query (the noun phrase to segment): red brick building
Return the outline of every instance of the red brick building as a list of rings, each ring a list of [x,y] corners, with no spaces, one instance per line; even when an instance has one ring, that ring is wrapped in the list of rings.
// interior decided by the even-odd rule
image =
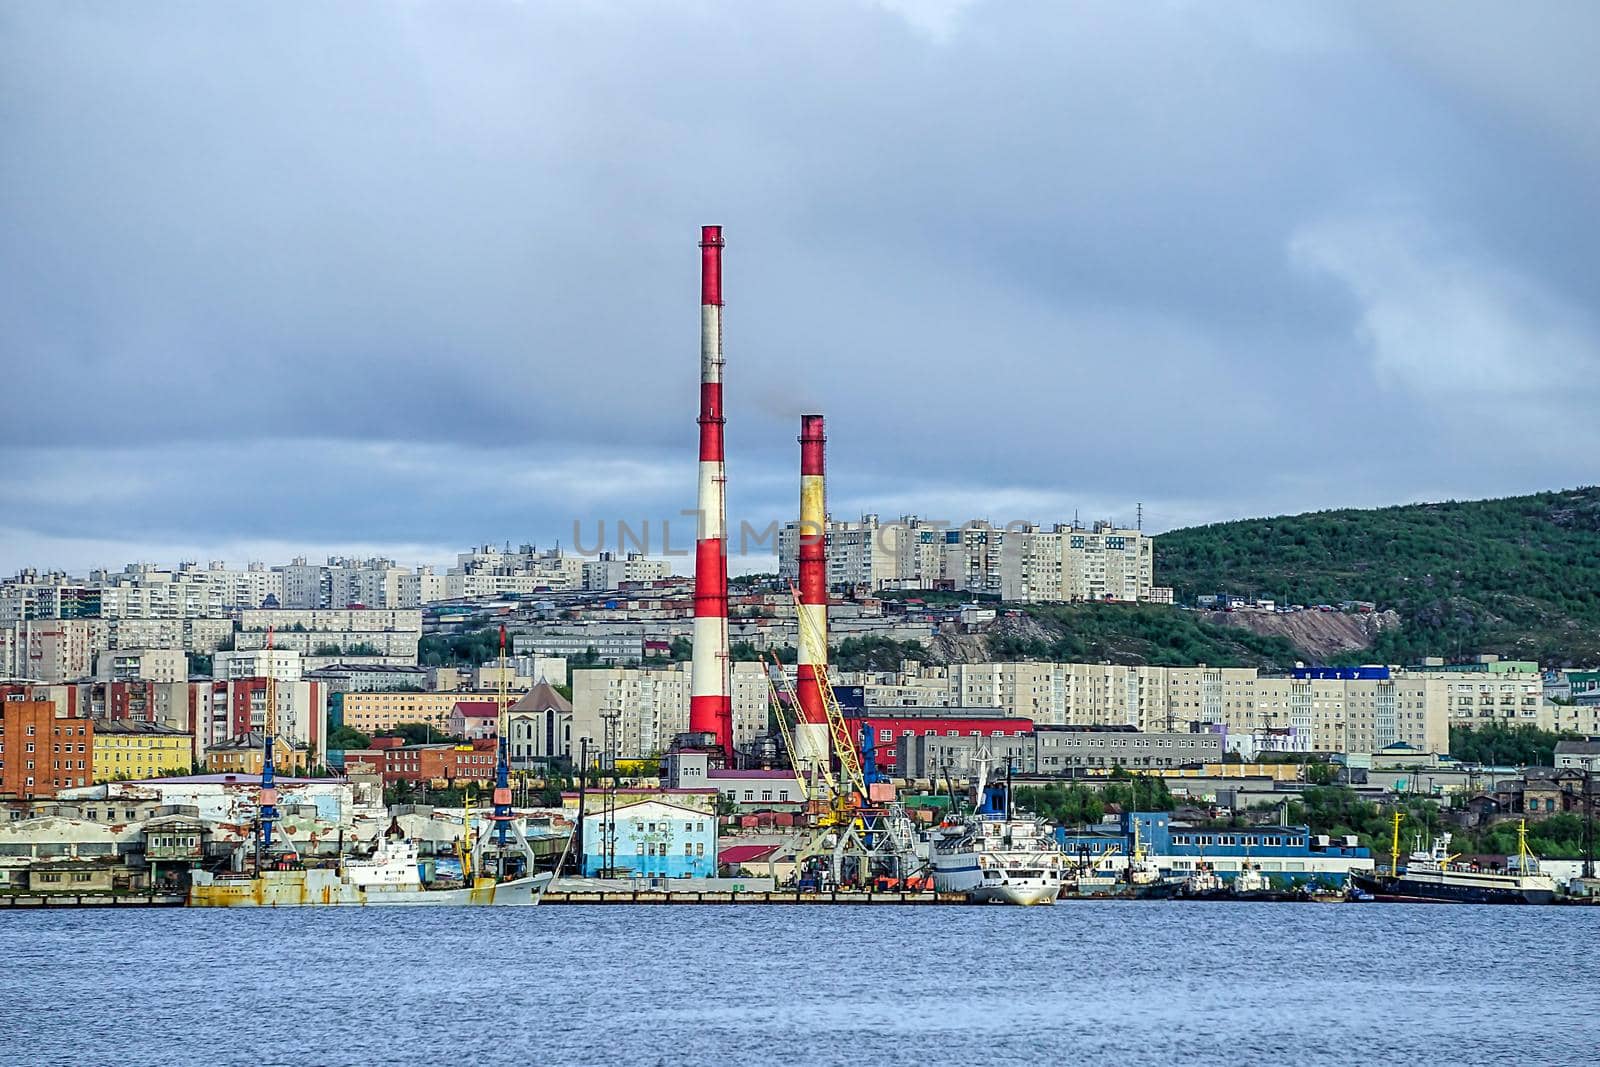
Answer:
[[[48,700],[22,700],[8,699],[0,703],[0,794],[22,798],[47,798],[55,796],[59,789],[93,784],[93,721],[88,719],[58,715],[56,704]]]
[[[475,781],[487,784],[494,780],[497,742],[493,739],[483,739],[461,744],[442,743],[438,744],[406,745],[403,738],[374,738],[369,749],[345,751],[345,769],[348,774],[363,766],[381,775],[384,785],[388,786],[400,781],[454,784]]]

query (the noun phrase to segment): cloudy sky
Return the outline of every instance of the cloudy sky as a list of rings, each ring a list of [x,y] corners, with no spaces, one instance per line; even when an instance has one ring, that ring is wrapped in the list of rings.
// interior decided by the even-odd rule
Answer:
[[[820,409],[830,418],[831,511],[1049,520],[1144,515],[1150,528],[1334,506],[1507,494],[1597,481],[1600,384],[1600,6],[1591,2],[1271,3],[949,0],[596,3],[10,4],[0,7],[0,570],[372,550],[416,563],[487,541],[594,541],[599,521],[654,522],[694,505],[698,226],[725,225],[729,519],[759,525],[794,512],[797,414]]]

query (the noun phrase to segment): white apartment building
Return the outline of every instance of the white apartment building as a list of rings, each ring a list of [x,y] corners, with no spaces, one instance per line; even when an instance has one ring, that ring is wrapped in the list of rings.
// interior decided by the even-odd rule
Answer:
[[[218,589],[224,609],[231,610],[260,607],[270,597],[281,603],[284,592],[284,578],[282,572],[271,568],[259,561],[248,562],[244,569],[230,569],[221,561],[210,561],[204,569],[194,562],[181,563],[177,573],[206,583]]]
[[[303,557],[298,557],[281,569],[283,592],[278,598],[281,607],[296,609],[342,609],[357,605],[375,609],[391,609],[420,606],[425,600],[410,600],[409,596],[420,596],[421,584],[414,581],[415,575],[392,560],[376,557],[364,560],[329,556],[324,564],[311,564]]]
[[[422,612],[418,609],[384,609],[359,608],[314,610],[264,609],[244,611],[240,616],[241,630],[265,632],[270,626],[279,632],[296,631],[338,633],[409,632],[420,633],[422,628]]]
[[[1058,524],[1046,530],[1035,524],[1015,524],[1000,529],[978,519],[955,527],[907,516],[888,523],[869,513],[859,522],[830,522],[828,532],[828,579],[830,587],[947,589],[998,595],[1013,601],[1135,600],[1170,599],[1169,590],[1154,587],[1153,540],[1140,531],[1120,529],[1101,522],[1088,529]],[[778,540],[780,575],[794,581],[798,575],[799,525],[791,522],[780,530]]]
[[[303,678],[305,669],[302,654],[299,650],[276,647],[272,649],[260,649],[217,652],[212,659],[212,678],[221,681],[270,677],[283,682],[296,682]]]
[[[143,680],[162,682],[186,681],[188,674],[188,658],[181,649],[120,649],[98,653],[96,676],[103,681]]]
[[[1550,706],[1527,680],[1487,674],[1449,674],[1381,668],[1296,670],[1291,676],[1264,676],[1253,668],[1119,666],[1107,664],[1010,662],[956,664],[890,676],[844,676],[845,683],[864,684],[869,707],[995,708],[1048,725],[1099,726],[1130,725],[1149,732],[1180,732],[1221,727],[1231,734],[1282,738],[1286,747],[1313,752],[1374,752],[1401,742],[1425,752],[1447,753],[1451,726],[1476,726],[1490,721],[1526,723],[1549,729],[1561,722],[1555,716],[1585,710]]]
[[[419,608],[426,604],[445,599],[447,583],[444,575],[436,575],[430,565],[419,566],[414,572],[403,575],[399,582],[399,606],[407,608]]]
[[[591,739],[590,752],[599,751],[606,736],[603,713],[618,712],[613,734],[616,739],[615,759],[646,758],[662,755],[675,736],[688,730],[689,717],[689,664],[660,668],[618,668],[573,670],[573,745],[583,736]],[[734,743],[742,746],[768,730],[768,690],[765,672],[758,662],[737,662],[732,665],[731,678]]]
[[[459,554],[456,563],[445,576],[445,594],[447,599],[488,597],[511,594],[530,594],[541,591],[576,591],[583,587],[583,560],[577,557],[564,556],[559,549],[537,550],[531,545],[523,545],[515,552],[487,545],[471,552]]]
[[[122,619],[108,621],[110,647],[114,649],[163,648],[183,649],[187,653],[209,655],[231,638],[234,631],[234,621],[226,618],[210,619]]]
[[[0,638],[0,676],[23,678],[49,683],[74,681],[93,677],[97,655],[109,648],[108,625],[101,619],[60,619],[48,618],[14,622],[3,628],[7,636]]]
[[[1003,531],[1000,557],[998,591],[1004,599],[1018,601],[1078,601],[1093,600],[1146,601],[1154,599],[1153,540],[1137,530],[1117,529],[1106,523],[1098,523],[1088,529],[1057,525],[1047,530],[1034,526]]]
[[[629,553],[620,558],[613,552],[603,552],[595,559],[582,561],[582,589],[592,591],[601,591],[621,588],[624,583],[660,581],[671,576],[671,567],[666,561],[650,559],[641,553]]]

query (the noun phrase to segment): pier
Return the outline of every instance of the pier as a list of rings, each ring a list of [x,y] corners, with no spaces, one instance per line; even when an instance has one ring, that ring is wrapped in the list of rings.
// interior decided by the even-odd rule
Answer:
[[[585,891],[547,891],[540,900],[541,905],[648,904],[656,905],[679,904],[726,904],[903,905],[964,905],[968,903],[965,895],[960,893],[828,891],[783,892],[681,891],[643,890],[611,892]]]
[[[117,908],[140,907],[183,907],[186,901],[186,894],[112,893],[2,893],[0,897],[0,908]]]

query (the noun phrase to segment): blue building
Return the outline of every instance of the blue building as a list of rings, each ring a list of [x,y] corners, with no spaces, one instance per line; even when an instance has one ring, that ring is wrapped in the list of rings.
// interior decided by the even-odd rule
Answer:
[[[661,801],[646,801],[621,807],[608,814],[602,810],[587,814],[583,822],[583,874],[589,877],[714,878],[717,871],[717,824],[713,814]]]
[[[1079,830],[1057,829],[1057,841],[1074,861],[1094,860],[1111,854],[1102,869],[1122,870],[1135,849],[1135,831],[1139,847],[1158,864],[1164,875],[1184,876],[1200,862],[1208,862],[1224,880],[1231,880],[1247,861],[1258,866],[1275,884],[1284,885],[1316,881],[1330,886],[1342,884],[1350,870],[1371,870],[1373,863],[1369,851],[1354,839],[1311,835],[1306,826],[1261,826],[1233,829],[1202,828],[1173,822],[1165,812],[1125,812],[1117,822]]]

